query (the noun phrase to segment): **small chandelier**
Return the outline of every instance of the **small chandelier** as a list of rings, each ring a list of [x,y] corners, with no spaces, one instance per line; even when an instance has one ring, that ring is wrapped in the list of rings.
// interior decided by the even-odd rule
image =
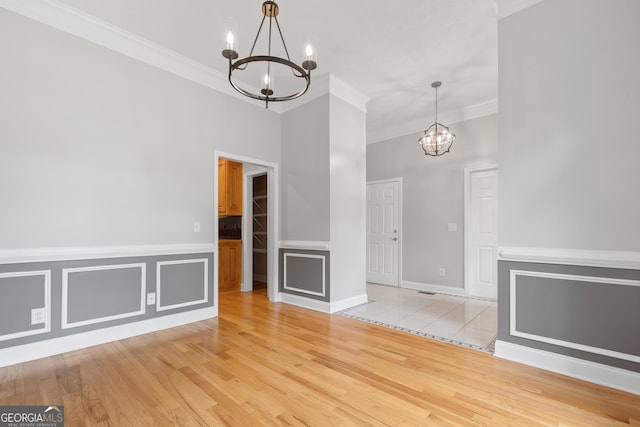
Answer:
[[[309,88],[311,77],[311,71],[317,68],[317,64],[314,59],[314,53],[311,45],[306,45],[305,59],[300,66],[291,61],[277,17],[279,13],[279,8],[275,1],[263,1],[262,10],[263,17],[248,57],[239,59],[239,54],[234,48],[234,37],[232,32],[227,33],[226,42],[226,49],[222,50],[222,55],[229,60],[229,81],[234,89],[245,96],[265,102],[265,108],[268,108],[269,102],[275,102],[293,100],[305,94]],[[304,79],[304,87],[297,92],[284,95],[276,95],[274,91],[272,68],[273,63],[281,64],[290,68],[294,77]],[[234,71],[241,71],[246,69],[248,64],[254,62],[262,62],[267,69],[262,80],[260,93],[253,93],[241,87],[233,78]],[[254,51],[267,16],[268,18],[268,50],[266,55],[254,55]],[[276,57],[271,55],[272,39],[272,30],[274,21],[287,58]]]
[[[442,84],[439,80],[430,85],[435,89],[436,95],[436,106],[435,123],[425,130],[423,136],[418,141],[425,153],[425,155],[436,156],[440,156],[449,152],[452,144],[456,137],[455,134],[451,133],[448,127],[438,122],[437,117],[437,90]]]

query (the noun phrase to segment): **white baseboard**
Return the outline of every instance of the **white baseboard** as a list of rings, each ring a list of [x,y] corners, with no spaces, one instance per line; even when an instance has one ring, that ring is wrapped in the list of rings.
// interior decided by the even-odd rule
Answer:
[[[281,301],[293,305],[325,313],[330,314],[356,306],[368,302],[367,294],[363,294],[353,297],[333,302],[320,301],[302,296],[285,293],[281,293]]]
[[[400,287],[409,289],[413,289],[422,291],[431,292],[461,296],[465,296],[466,294],[464,288],[457,288],[439,285],[428,284],[424,283],[408,281],[402,281]]]
[[[70,335],[58,338],[0,349],[0,367],[21,363],[106,343],[183,325],[216,317],[217,313],[217,307],[209,307],[202,309],[149,319],[127,324]]]
[[[356,296],[333,302],[330,303],[330,313],[335,313],[339,311],[345,310],[368,302],[368,298],[367,294],[361,294]]]
[[[498,340],[495,345],[495,356],[576,378],[627,392],[640,395],[640,373],[609,366],[568,356]]]

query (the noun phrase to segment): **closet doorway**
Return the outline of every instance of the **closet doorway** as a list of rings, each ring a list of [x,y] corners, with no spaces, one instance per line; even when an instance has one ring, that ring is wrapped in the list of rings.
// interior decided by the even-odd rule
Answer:
[[[249,242],[247,262],[246,274],[246,277],[251,279],[245,281],[245,290],[251,290],[255,291],[267,288],[268,276],[268,261],[269,217],[268,176],[266,172],[257,171],[258,175],[254,175],[249,171],[247,178],[247,188],[251,197],[251,203],[248,207],[247,211],[251,224],[248,229],[251,235]]]

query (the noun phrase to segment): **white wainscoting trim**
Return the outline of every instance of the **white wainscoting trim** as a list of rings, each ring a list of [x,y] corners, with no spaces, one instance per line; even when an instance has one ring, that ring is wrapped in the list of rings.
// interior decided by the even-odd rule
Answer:
[[[216,317],[217,316],[216,307],[208,307],[202,309],[159,317],[140,321],[66,336],[8,348],[0,349],[0,367],[21,363],[106,343],[179,326]]]
[[[45,318],[44,327],[34,330],[28,330],[2,335],[0,337],[0,341],[4,341],[22,337],[47,333],[51,331],[51,270],[43,270],[39,271],[11,272],[0,273],[0,278],[28,277],[29,276],[44,276],[44,286],[43,290],[44,302]],[[33,307],[37,309],[42,307]]]
[[[330,242],[326,241],[300,241],[287,240],[279,242],[279,247],[285,249],[313,250],[330,250]]]
[[[402,281],[400,287],[404,288],[436,293],[453,295],[460,296],[465,296],[465,289],[461,288],[455,288],[446,286],[429,284],[417,282],[407,281]]]
[[[0,264],[10,264],[40,262],[47,262],[73,260],[81,260],[128,257],[172,255],[202,253],[214,253],[214,243],[206,243],[204,244],[179,244],[157,245],[131,246],[74,247],[48,248],[13,249],[0,250]]]
[[[189,259],[181,260],[163,261],[157,262],[156,281],[156,291],[157,295],[156,302],[156,310],[161,311],[190,306],[208,302],[208,259],[203,258],[201,259]],[[189,301],[171,305],[163,306],[161,300],[162,295],[161,290],[162,286],[161,273],[161,266],[167,265],[184,264],[190,264],[193,263],[203,263],[204,273],[204,282],[203,284],[204,288],[203,299]]]
[[[333,302],[320,301],[302,296],[290,294],[281,293],[281,301],[285,303],[298,306],[304,308],[329,314],[348,309],[367,302],[368,300],[367,295],[363,294],[353,297]]]
[[[326,284],[325,265],[325,261],[326,257],[323,255],[306,254],[294,253],[285,253],[283,259],[283,286],[285,290],[290,290],[311,295],[326,297]],[[288,284],[287,273],[287,262],[288,258],[302,258],[317,259],[321,260],[321,268],[322,276],[321,280],[322,288],[322,292],[317,292],[299,288],[292,286]]]
[[[635,372],[555,353],[498,340],[495,345],[495,356],[501,358],[532,366],[616,389],[635,394],[640,396],[640,373]]]
[[[621,286],[631,286],[640,287],[640,281],[599,277],[571,275],[566,274],[517,270],[511,270],[509,283],[510,289],[510,335],[573,349],[634,362],[640,364],[640,356],[629,354],[592,346],[571,342],[549,337],[529,333],[518,330],[516,322],[517,318],[517,307],[516,303],[517,289],[517,276],[545,278],[583,282],[610,284]]]
[[[106,265],[71,268],[64,268],[62,271],[62,288],[61,319],[61,329],[67,329],[87,325],[136,316],[145,314],[146,276],[146,263],[134,263],[132,264]],[[70,274],[81,272],[96,271],[104,271],[116,269],[130,269],[133,268],[140,268],[141,272],[141,289],[139,310],[132,312],[128,312],[104,317],[88,319],[83,321],[73,322],[68,322],[68,279]]]
[[[532,6],[544,0],[497,0],[497,17],[499,20],[514,14]]]
[[[605,251],[573,249],[545,248],[519,247],[506,247],[502,246],[498,248],[498,259],[502,261],[507,261],[570,265],[586,266],[610,268],[631,269],[636,269],[640,270],[640,252],[626,251]]]

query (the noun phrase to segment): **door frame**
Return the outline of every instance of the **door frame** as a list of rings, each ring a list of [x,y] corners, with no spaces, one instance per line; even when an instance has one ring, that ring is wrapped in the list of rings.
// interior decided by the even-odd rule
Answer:
[[[262,167],[266,170],[268,182],[268,210],[270,214],[268,218],[268,239],[267,243],[268,251],[268,275],[267,294],[270,302],[281,302],[281,295],[278,288],[279,273],[278,268],[278,239],[275,237],[279,235],[279,165],[272,162],[248,157],[231,153],[214,150],[214,164],[216,169],[220,158],[224,158],[245,164],[246,163]],[[218,227],[218,175],[217,168],[213,174],[213,181],[214,233],[213,239],[215,252],[214,257],[214,303],[216,315],[218,314],[218,252]],[[246,190],[246,184],[243,173],[243,208],[243,217],[247,216],[247,205],[244,201]],[[247,231],[243,223],[243,259],[245,252],[246,235]],[[243,267],[243,282],[245,277]]]
[[[482,166],[476,166],[464,168],[464,248],[464,295],[469,296],[470,281],[469,262],[470,259],[469,236],[471,217],[470,208],[471,210],[471,175],[474,173],[494,170],[498,171],[498,164],[489,164]]]
[[[377,180],[371,180],[366,182],[367,186],[371,184],[381,184],[393,182],[397,182],[399,187],[398,198],[398,242],[399,240],[398,249],[398,262],[397,269],[398,275],[397,282],[397,287],[403,287],[403,271],[402,267],[403,241],[403,177],[394,177],[390,178]],[[368,210],[368,199],[367,201],[367,212]],[[367,267],[368,265],[368,259],[367,261]]]

